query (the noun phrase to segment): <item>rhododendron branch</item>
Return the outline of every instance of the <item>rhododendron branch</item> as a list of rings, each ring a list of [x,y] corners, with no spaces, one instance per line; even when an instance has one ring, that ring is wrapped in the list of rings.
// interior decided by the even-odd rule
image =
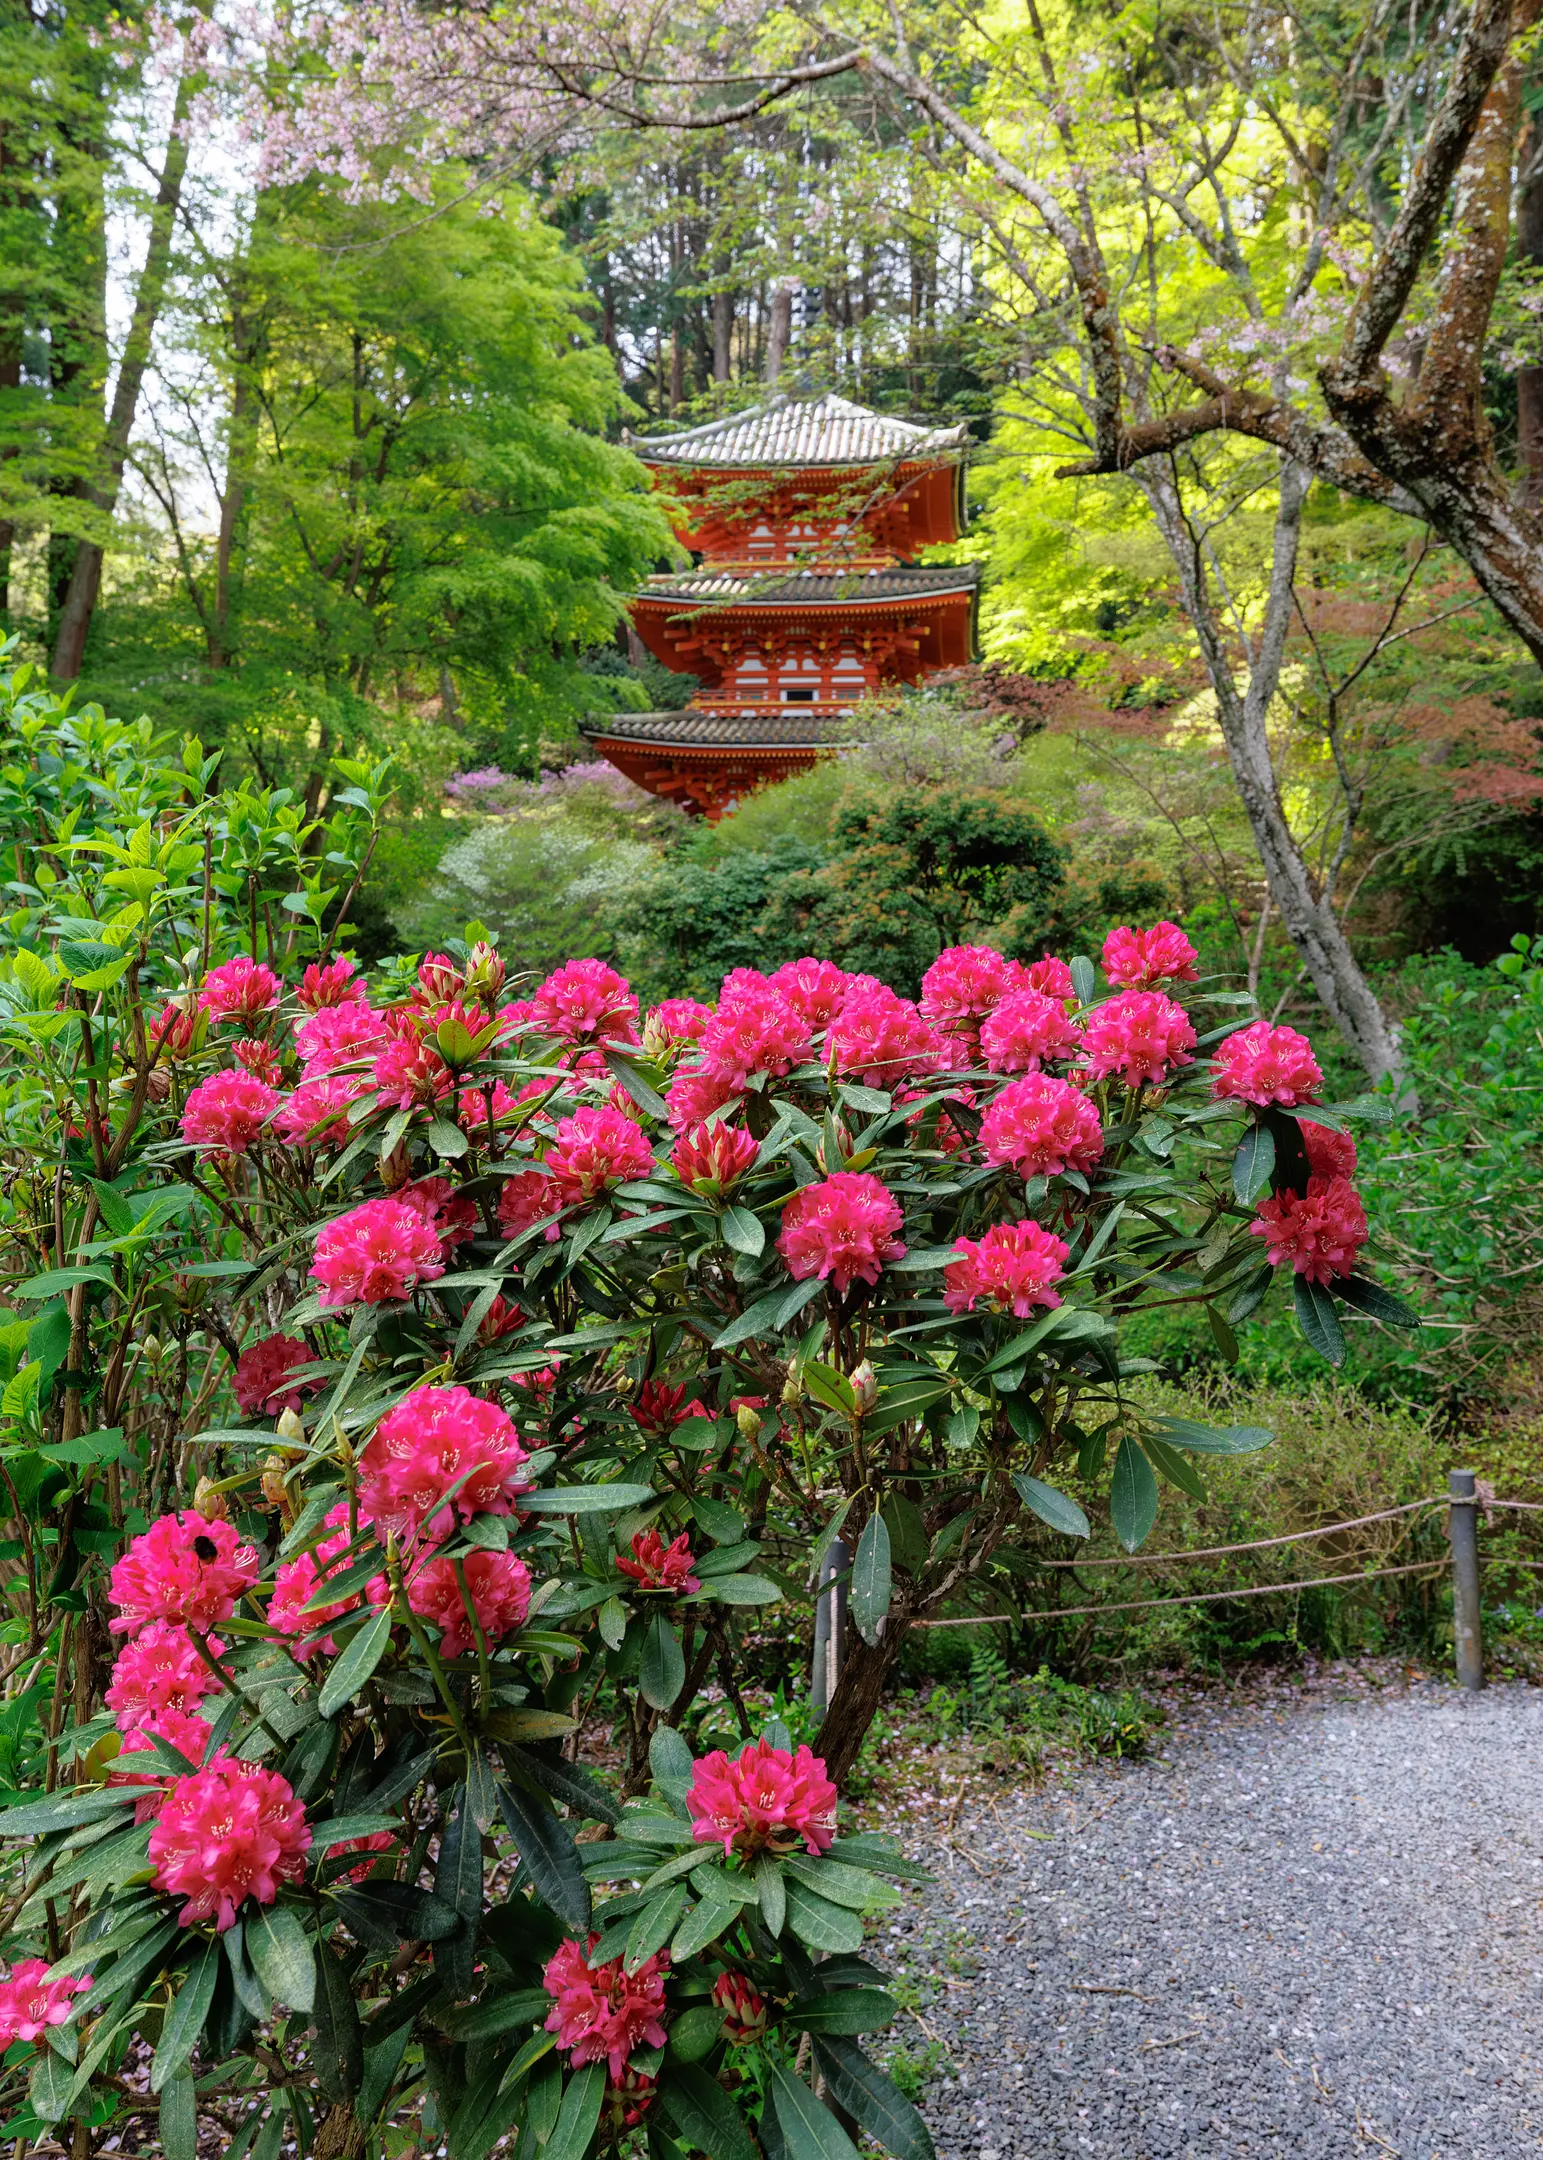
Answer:
[[[222,1663],[211,1647],[205,1634],[190,1622],[186,1624],[186,1633],[196,1652],[218,1683],[220,1688],[243,1701],[251,1711],[256,1722],[282,1753],[288,1745],[262,1712],[259,1699],[248,1693],[234,1673]]]
[[[425,1663],[457,1736],[465,1750],[468,1761],[472,1760],[476,1751],[460,1705],[456,1700],[444,1668],[408,1598],[399,1554],[393,1537],[387,1547],[386,1570],[394,1608],[400,1615]]]

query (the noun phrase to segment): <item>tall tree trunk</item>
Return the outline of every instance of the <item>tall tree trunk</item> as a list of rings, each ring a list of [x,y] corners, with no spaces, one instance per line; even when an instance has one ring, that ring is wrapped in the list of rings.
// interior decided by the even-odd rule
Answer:
[[[1518,405],[1518,449],[1521,466],[1521,498],[1531,510],[1543,509],[1543,364],[1518,367],[1516,378]],[[1543,268],[1543,129],[1534,113],[1524,133],[1520,159],[1520,183],[1517,194],[1516,243],[1518,257],[1536,268]]]
[[[779,277],[772,285],[765,363],[765,379],[768,385],[776,387],[791,342],[793,297],[798,288],[797,280]]]
[[[732,362],[732,344],[735,312],[733,292],[725,286],[718,289],[713,295],[712,314],[712,332],[713,346],[712,367],[713,379],[717,384],[731,381]]]
[[[813,1748],[825,1762],[828,1774],[839,1787],[856,1761],[867,1733],[880,1706],[883,1691],[909,1629],[892,1608],[879,1643],[870,1646],[853,1631],[849,1634],[839,1677]]]
[[[191,65],[185,62],[179,81],[161,177],[151,215],[146,259],[136,287],[134,308],[117,375],[103,446],[103,472],[89,494],[96,508],[108,519],[116,510],[127,453],[169,273],[175,220],[180,204],[188,157],[188,127],[194,87]],[[52,664],[55,677],[71,681],[80,675],[88,632],[99,596],[104,550],[101,542],[83,538],[77,542],[70,578],[59,615]]]

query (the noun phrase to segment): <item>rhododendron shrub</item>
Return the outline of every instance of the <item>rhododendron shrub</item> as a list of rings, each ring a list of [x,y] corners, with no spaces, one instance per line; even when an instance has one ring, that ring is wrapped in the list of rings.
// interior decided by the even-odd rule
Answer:
[[[7,1334],[16,1699],[36,1705],[0,1830],[16,1853],[0,2010],[28,2054],[4,2070],[15,2136],[192,2154],[250,2123],[258,2152],[434,2150],[484,2160],[509,2136],[581,2160],[647,2135],[683,2152],[803,2151],[826,2103],[900,2160],[928,2160],[922,2121],[852,2036],[885,2020],[865,1928],[914,1872],[895,1843],[842,1822],[842,1789],[892,1663],[918,1621],[993,1592],[1025,1550],[1070,1555],[1087,1522],[1063,1486],[1073,1462],[1134,1547],[1189,1457],[1252,1448],[1268,1436],[1152,1415],[1121,1372],[1120,1325],[1146,1301],[1204,1305],[1223,1336],[1285,1283],[1314,1342],[1338,1359],[1347,1314],[1398,1315],[1363,1267],[1366,1234],[1345,1127],[1365,1106],[1328,1103],[1311,1046],[1200,981],[1165,925],[1111,946],[1112,971],[965,949],[940,955],[917,1004],[812,954],[768,978],[737,970],[710,1011],[677,1003],[649,1014],[613,968],[581,957],[540,983],[513,983],[481,934],[365,976],[338,948],[337,924],[377,810],[382,776],[349,767],[328,830],[282,799],[218,794],[201,753],[163,761],[87,708],[13,748],[30,780],[28,842],[60,865],[13,910],[0,1014],[24,1074],[11,1120],[15,1326]],[[838,1533],[852,1550],[852,1641],[817,1734],[798,1736],[743,1709],[749,1625],[772,1604],[809,1626],[808,1584]]]

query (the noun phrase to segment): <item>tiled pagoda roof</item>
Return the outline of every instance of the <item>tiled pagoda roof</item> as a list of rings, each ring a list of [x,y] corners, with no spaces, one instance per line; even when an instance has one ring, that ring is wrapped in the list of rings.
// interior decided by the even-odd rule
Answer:
[[[755,747],[781,750],[824,749],[854,739],[850,712],[822,712],[796,707],[775,712],[760,708],[745,712],[732,709],[700,710],[690,707],[683,710],[651,713],[619,713],[587,717],[577,723],[583,736],[671,748]]]
[[[719,605],[785,607],[802,603],[859,604],[959,592],[974,595],[981,578],[978,565],[896,567],[866,571],[816,570],[727,573],[704,570],[650,578],[637,597],[648,599],[679,600],[704,606]]]
[[[843,465],[866,465],[886,460],[915,461],[962,456],[969,440],[966,424],[933,428],[887,416],[830,394],[811,400],[777,398],[763,406],[671,435],[624,438],[646,463],[742,469],[794,466],[821,468]]]

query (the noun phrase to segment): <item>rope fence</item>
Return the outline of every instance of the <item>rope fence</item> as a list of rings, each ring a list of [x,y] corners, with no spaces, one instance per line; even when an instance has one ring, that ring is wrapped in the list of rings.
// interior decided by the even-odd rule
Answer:
[[[1543,1514],[1543,1503],[1497,1498],[1479,1488],[1473,1471],[1452,1471],[1448,1491],[1332,1524],[1258,1540],[1167,1553],[1043,1561],[1047,1568],[1077,1570],[1148,1567],[1216,1559],[1323,1539],[1383,1522],[1447,1509],[1449,1557],[1358,1569],[1288,1582],[1017,1612],[919,1620],[912,1624],[923,1629],[969,1628],[1179,1608],[1285,1594],[1330,1585],[1357,1584],[1393,1577],[1436,1576],[1450,1571],[1453,1583],[1455,1659],[1459,1683],[1471,1691],[1483,1686],[1482,1610],[1477,1518],[1500,1510]],[[812,1697],[815,1710],[826,1708],[840,1673],[846,1637],[846,1589],[853,1555],[840,1536],[825,1551],[816,1599]],[[1543,1561],[1505,1558],[1499,1565],[1543,1573]]]

